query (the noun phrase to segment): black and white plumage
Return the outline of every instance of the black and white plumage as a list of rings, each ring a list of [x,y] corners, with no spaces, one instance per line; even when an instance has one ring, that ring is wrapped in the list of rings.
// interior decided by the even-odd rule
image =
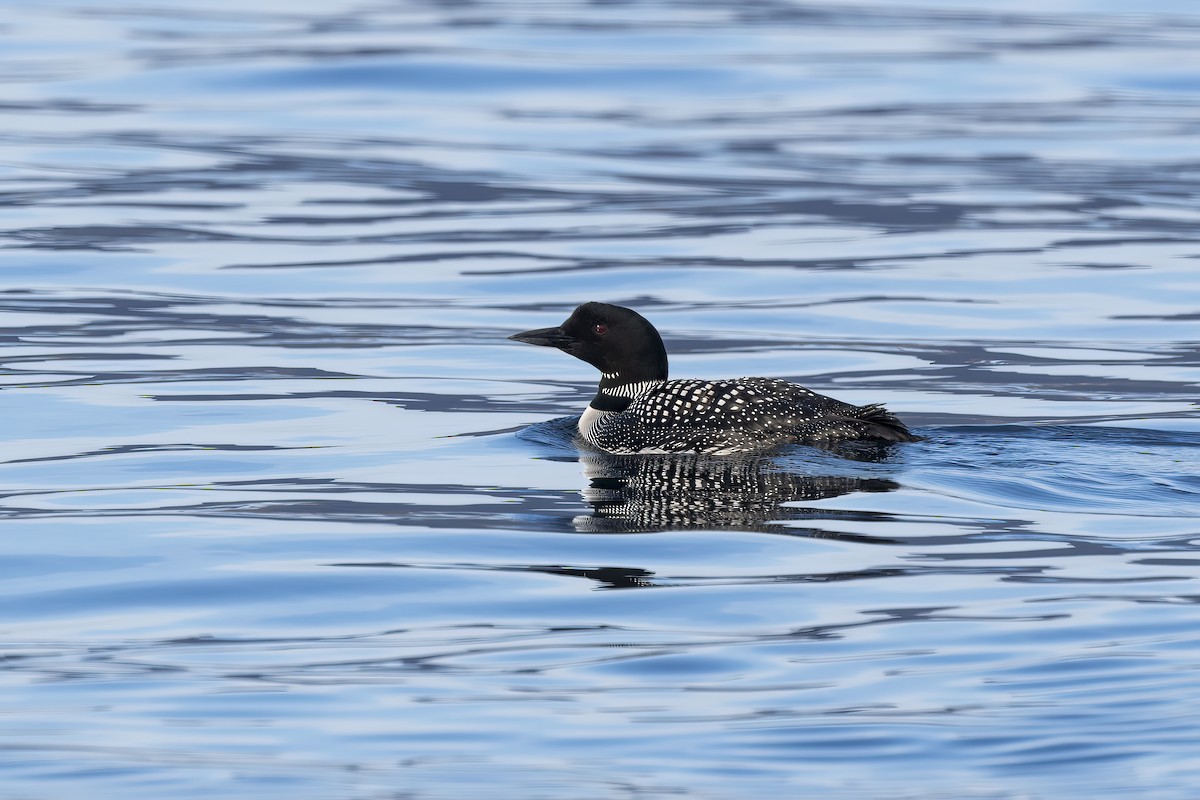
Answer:
[[[829,444],[852,440],[906,442],[918,440],[902,423],[880,405],[853,406],[780,379],[744,378],[724,380],[668,380],[668,358],[658,331],[639,313],[620,306],[591,302],[580,305],[562,325],[515,334],[510,339],[535,345],[556,347],[597,367],[602,372],[598,391],[579,421],[579,432],[584,441],[606,452],[622,454],[702,453],[719,455],[764,451],[790,443]]]

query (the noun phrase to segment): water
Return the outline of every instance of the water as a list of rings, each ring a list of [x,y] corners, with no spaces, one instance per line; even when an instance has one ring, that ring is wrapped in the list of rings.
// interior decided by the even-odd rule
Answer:
[[[1192,798],[1198,781],[1200,542],[1200,234],[1200,10],[1174,1],[1021,0],[834,3],[396,2],[131,3],[3,2],[0,167],[4,447],[0,539],[0,795],[22,799],[97,798],[732,798],[799,794],[835,798]],[[675,377],[761,375],[792,379],[851,402],[885,402],[927,438],[893,450],[828,453],[801,448],[766,459],[625,459],[579,454],[566,435],[595,383],[587,364],[504,340],[512,332],[554,324],[590,298],[636,306],[665,332]]]

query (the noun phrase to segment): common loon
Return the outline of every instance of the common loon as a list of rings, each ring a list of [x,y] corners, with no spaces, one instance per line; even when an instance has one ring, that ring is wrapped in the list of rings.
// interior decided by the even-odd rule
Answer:
[[[542,346],[556,347],[596,367],[602,373],[597,393],[577,423],[582,440],[601,450],[619,454],[701,453],[719,455],[761,451],[792,443],[827,445],[849,440],[909,442],[918,440],[902,422],[880,405],[855,406],[821,395],[795,384],[772,378],[742,378],[716,381],[694,379],[668,380],[668,359],[662,339],[651,323],[632,309],[592,301],[579,306],[561,326],[527,331],[510,336],[512,340]]]

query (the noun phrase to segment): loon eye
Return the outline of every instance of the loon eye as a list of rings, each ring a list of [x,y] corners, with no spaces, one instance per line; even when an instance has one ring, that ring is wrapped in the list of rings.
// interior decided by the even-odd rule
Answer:
[[[593,331],[598,335],[602,336],[606,334],[608,330],[608,328],[605,324],[601,323],[596,323],[593,327]]]

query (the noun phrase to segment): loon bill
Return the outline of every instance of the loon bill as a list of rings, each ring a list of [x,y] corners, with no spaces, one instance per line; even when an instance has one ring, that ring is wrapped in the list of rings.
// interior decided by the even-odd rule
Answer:
[[[579,306],[561,326],[527,331],[508,337],[513,340],[534,345],[556,347],[596,367],[602,373],[597,393],[577,423],[582,440],[601,450],[618,454],[706,453],[720,455],[762,451],[793,443],[827,445],[849,441],[909,442],[918,440],[899,419],[879,405],[854,406],[779,379],[753,377],[722,380],[668,380],[668,358],[660,335],[650,322],[632,309],[590,301]]]

